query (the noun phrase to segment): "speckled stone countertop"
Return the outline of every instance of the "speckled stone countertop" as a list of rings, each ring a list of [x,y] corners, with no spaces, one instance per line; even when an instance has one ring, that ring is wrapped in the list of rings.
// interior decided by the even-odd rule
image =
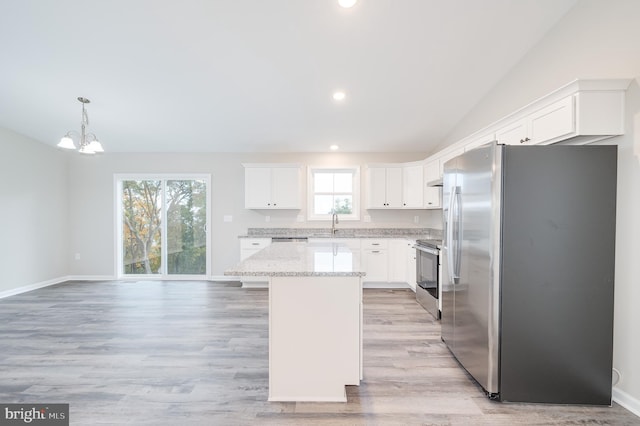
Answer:
[[[365,272],[361,270],[359,256],[353,256],[351,251],[347,246],[340,243],[290,243],[274,243],[241,262],[233,268],[225,271],[223,275],[236,276],[293,276],[308,277],[315,276],[320,277],[343,276],[364,276]]]
[[[442,240],[442,230],[430,228],[337,228],[337,232],[333,235],[330,228],[249,228],[246,235],[240,235],[239,238],[298,238],[302,237],[311,238],[398,238],[421,239],[427,239]]]

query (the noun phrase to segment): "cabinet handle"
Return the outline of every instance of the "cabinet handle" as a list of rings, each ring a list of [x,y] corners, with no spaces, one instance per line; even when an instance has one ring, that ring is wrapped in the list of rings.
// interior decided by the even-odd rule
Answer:
[[[371,252],[376,254],[381,252],[378,250],[374,250],[376,251],[373,251]]]
[[[434,204],[432,202],[428,202],[429,205]]]
[[[381,243],[372,243],[372,245],[377,246],[381,245],[379,244]]]
[[[258,245],[261,243],[257,243],[256,242],[252,243],[252,245]]]
[[[530,141],[530,138],[528,137],[525,138],[520,140],[520,143],[524,143]]]

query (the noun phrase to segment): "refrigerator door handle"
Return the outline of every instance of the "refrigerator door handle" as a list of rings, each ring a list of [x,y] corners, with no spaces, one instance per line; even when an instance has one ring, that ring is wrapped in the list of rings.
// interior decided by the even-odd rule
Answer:
[[[455,284],[454,267],[454,261],[453,257],[455,252],[453,245],[453,206],[455,202],[456,192],[456,186],[451,187],[451,195],[449,199],[449,204],[447,213],[446,236],[446,244],[448,252],[447,261],[447,266],[448,276],[451,284]]]
[[[457,226],[456,231],[456,242],[455,249],[456,247],[455,256],[453,276],[457,283],[459,282],[460,274],[460,267],[462,252],[462,240],[461,217],[461,199],[460,188],[456,186],[455,197],[454,211],[455,217],[455,222]]]

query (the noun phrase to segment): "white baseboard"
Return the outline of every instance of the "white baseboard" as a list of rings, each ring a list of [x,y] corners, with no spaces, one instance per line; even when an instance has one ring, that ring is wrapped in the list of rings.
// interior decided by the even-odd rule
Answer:
[[[71,279],[69,276],[60,277],[44,281],[23,286],[18,287],[0,292],[0,299],[16,295],[27,292],[46,287],[68,281]]]
[[[386,289],[409,289],[411,288],[407,283],[397,282],[363,282],[363,288]]]
[[[616,387],[613,387],[612,392],[612,398],[615,402],[631,412],[636,416],[640,417],[640,401],[627,393]]]
[[[219,281],[224,282],[241,281],[241,278],[237,276],[229,276],[224,275],[220,276],[210,276],[209,279],[211,281]]]
[[[125,276],[118,278],[115,276],[103,276],[91,275],[93,276],[70,276],[68,280],[93,281],[143,281],[147,280],[154,281],[214,281],[227,282],[240,281],[240,278],[234,276],[216,275],[204,277],[184,276],[160,277]]]
[[[116,280],[116,276],[106,275],[102,276],[98,275],[73,275],[67,277],[68,282],[69,281],[111,281]]]

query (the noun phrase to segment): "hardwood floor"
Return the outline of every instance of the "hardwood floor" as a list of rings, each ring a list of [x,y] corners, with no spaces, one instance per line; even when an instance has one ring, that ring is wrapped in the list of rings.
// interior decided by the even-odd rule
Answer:
[[[249,425],[253,424],[296,425],[577,425],[640,425],[640,419],[616,404],[611,407],[584,407],[493,403],[487,399],[445,348],[439,337],[439,325],[416,302],[411,290],[364,290],[364,380],[360,387],[347,387],[348,403],[267,403],[268,367],[267,291],[240,289],[239,284],[210,282],[69,282],[0,300],[0,403],[70,403],[71,425]]]

